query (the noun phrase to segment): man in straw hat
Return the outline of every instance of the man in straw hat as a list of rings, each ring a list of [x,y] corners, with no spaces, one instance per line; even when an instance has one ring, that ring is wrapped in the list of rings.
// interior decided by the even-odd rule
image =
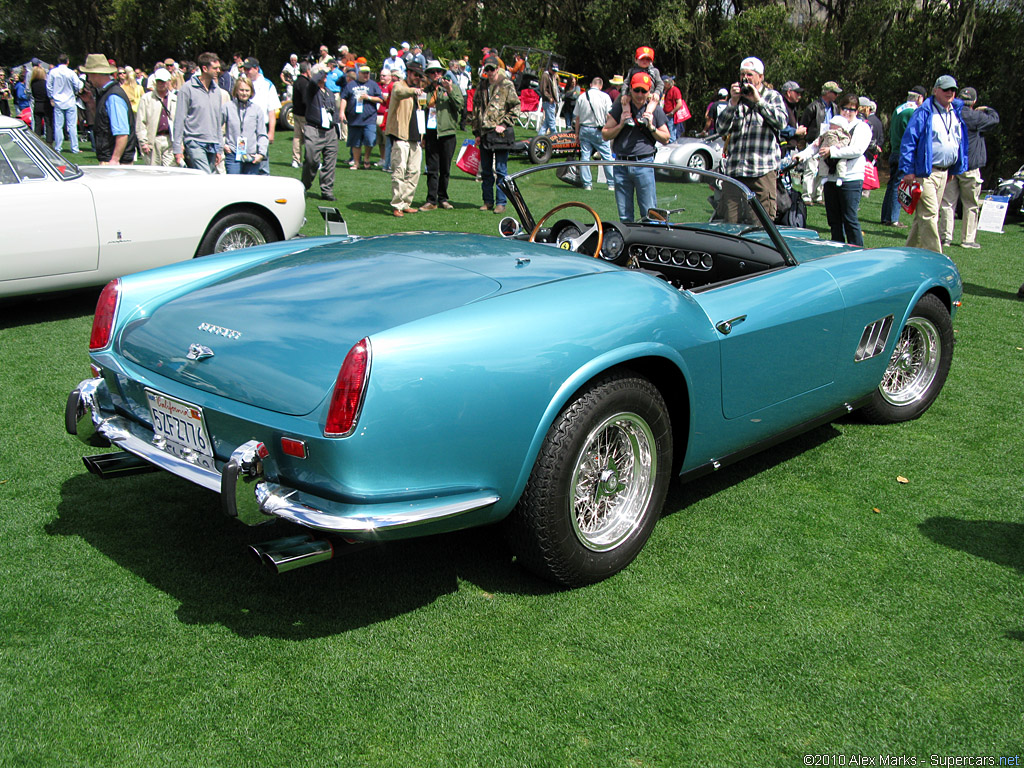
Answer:
[[[127,94],[111,77],[116,71],[116,66],[110,64],[106,56],[97,53],[88,55],[85,63],[80,69],[96,92],[96,114],[93,128],[95,152],[100,165],[133,164],[137,146],[134,117]]]

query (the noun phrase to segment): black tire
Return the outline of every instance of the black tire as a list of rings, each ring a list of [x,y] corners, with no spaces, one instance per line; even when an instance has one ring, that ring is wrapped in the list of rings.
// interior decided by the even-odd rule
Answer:
[[[626,372],[601,378],[564,408],[549,430],[523,494],[505,524],[509,540],[521,564],[541,577],[567,587],[577,587],[606,579],[629,565],[643,548],[658,518],[668,490],[672,461],[671,421],[661,393],[647,380]]]
[[[549,162],[553,154],[553,145],[548,135],[539,135],[532,138],[529,142],[527,152],[530,161],[535,164],[543,164]]]
[[[277,130],[294,130],[294,122],[292,108],[292,104],[289,102],[285,102],[282,106],[279,113],[276,126]]]
[[[239,211],[222,216],[211,225],[200,245],[196,255],[202,256],[279,241],[280,238],[271,223],[261,216],[250,212]]]
[[[940,393],[948,374],[952,359],[954,339],[950,315],[942,301],[929,293],[918,301],[894,345],[894,350],[880,384],[872,396],[871,401],[861,412],[867,420],[874,423],[897,423],[915,419],[927,410]]]

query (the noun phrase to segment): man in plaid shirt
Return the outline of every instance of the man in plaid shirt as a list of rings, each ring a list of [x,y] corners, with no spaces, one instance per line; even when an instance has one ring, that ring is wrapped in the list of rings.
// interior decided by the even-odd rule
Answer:
[[[716,124],[717,131],[728,139],[728,154],[725,165],[725,173],[739,180],[753,191],[770,217],[774,220],[776,213],[776,187],[781,156],[778,133],[787,125],[787,114],[784,100],[780,93],[764,85],[764,64],[756,57],[747,57],[740,64],[740,81],[732,83],[729,102],[719,115]],[[726,185],[721,214],[726,221],[746,222],[745,213],[749,207],[737,195],[729,193],[730,185]]]

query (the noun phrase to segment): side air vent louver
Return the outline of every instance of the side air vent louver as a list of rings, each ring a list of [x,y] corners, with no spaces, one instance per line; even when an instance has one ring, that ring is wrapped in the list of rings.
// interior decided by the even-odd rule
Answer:
[[[870,324],[865,328],[855,354],[854,361],[858,362],[872,358],[882,353],[886,345],[894,320],[893,314]]]

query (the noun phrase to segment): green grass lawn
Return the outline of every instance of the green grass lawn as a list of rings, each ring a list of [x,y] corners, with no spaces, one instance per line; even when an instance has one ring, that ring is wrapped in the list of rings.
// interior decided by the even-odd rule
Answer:
[[[895,426],[867,426],[850,417],[671,492],[664,516],[639,559],[619,576],[583,590],[557,591],[515,566],[494,530],[478,530],[382,546],[275,578],[255,567],[243,546],[275,535],[221,518],[217,496],[164,473],[104,482],[86,473],[80,458],[92,451],[64,433],[63,411],[66,394],[89,373],[86,348],[96,292],[0,305],[0,414],[0,766],[687,766],[801,766],[805,754],[909,755],[929,766],[932,755],[1018,755],[1024,752],[1024,440],[1024,303],[1014,297],[1024,275],[1024,231],[1013,221],[1002,235],[980,233],[981,250],[950,249],[966,281],[952,370],[940,400],[918,421]],[[468,175],[453,169],[452,197],[457,209],[392,218],[388,174],[341,168],[334,193],[354,233],[375,234],[413,228],[495,232],[499,216],[479,211],[480,189]],[[906,234],[877,226],[881,194],[875,191],[860,209],[867,246],[900,245]],[[285,140],[272,147],[273,173],[294,176]],[[305,235],[323,232],[315,200],[309,200]],[[811,208],[809,224],[825,232],[823,208]]]

